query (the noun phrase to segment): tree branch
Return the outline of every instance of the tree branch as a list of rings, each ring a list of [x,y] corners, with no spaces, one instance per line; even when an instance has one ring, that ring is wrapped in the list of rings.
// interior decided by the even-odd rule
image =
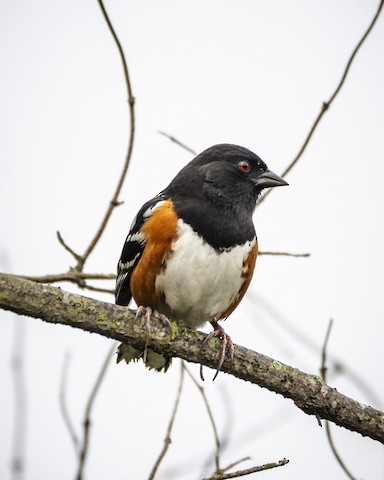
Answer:
[[[229,359],[224,360],[222,371],[270,390],[293,400],[296,406],[308,414],[325,419],[345,428],[384,443],[384,413],[345,396],[324,383],[321,377],[304,373],[297,369],[240,346],[236,345],[232,368]],[[141,322],[134,321],[135,314],[127,308],[69,293],[58,288],[33,282],[13,275],[0,274],[0,308],[53,323],[65,324],[130,344],[143,350],[147,342],[148,330]],[[216,369],[219,344],[217,339],[212,339],[209,343],[210,348],[201,349],[201,343],[207,335],[198,331],[181,327],[173,321],[171,330],[161,325],[153,317],[151,328],[150,347],[155,351],[184,359],[190,362],[198,363]]]

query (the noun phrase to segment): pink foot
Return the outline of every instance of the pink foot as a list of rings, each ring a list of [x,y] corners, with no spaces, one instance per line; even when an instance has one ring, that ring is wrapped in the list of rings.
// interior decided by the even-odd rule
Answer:
[[[146,307],[142,306],[138,306],[135,317],[135,320],[138,320],[140,318],[144,318],[146,327],[148,331],[148,334],[143,354],[143,359],[146,364],[146,360],[147,362],[148,348],[150,339],[151,329],[151,317],[152,315],[157,319],[161,321],[163,325],[168,325],[171,329],[171,323],[169,319],[165,315],[160,313],[148,306]]]
[[[217,368],[216,372],[213,378],[213,382],[214,381],[221,369],[228,348],[228,351],[230,356],[231,364],[232,365],[234,353],[234,348],[233,343],[230,337],[219,324],[215,319],[210,322],[214,329],[206,338],[203,343],[201,348],[203,349],[205,345],[210,339],[214,337],[218,337],[221,343]],[[201,364],[200,369],[200,376],[203,381],[205,380],[203,374],[203,367]]]

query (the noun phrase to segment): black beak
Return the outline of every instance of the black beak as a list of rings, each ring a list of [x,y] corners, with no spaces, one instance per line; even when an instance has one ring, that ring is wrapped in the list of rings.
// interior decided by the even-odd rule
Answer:
[[[273,172],[268,169],[260,175],[256,180],[255,178],[255,185],[259,188],[263,188],[281,186],[285,186],[289,184],[283,179]]]

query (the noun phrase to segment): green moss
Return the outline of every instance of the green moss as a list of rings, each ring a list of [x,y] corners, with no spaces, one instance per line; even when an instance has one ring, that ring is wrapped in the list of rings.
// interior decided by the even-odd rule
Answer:
[[[0,302],[1,302],[7,299],[7,294],[4,292],[0,292]]]
[[[172,328],[171,335],[171,341],[179,335],[179,327],[177,323],[178,322],[173,321],[171,324],[171,330]]]
[[[109,317],[108,312],[107,312],[103,310],[101,311],[100,311],[98,315],[99,319],[100,320],[104,321]]]
[[[314,380],[319,383],[321,383],[323,385],[325,384],[324,379],[320,376],[315,375],[314,377],[313,375]]]
[[[103,310],[99,312],[98,313],[98,314],[96,322],[100,327],[106,327],[110,328],[112,326],[109,319],[110,317],[109,313],[107,311]]]
[[[275,360],[272,363],[272,367],[276,369],[277,370],[282,370],[284,367],[284,365],[279,362]]]

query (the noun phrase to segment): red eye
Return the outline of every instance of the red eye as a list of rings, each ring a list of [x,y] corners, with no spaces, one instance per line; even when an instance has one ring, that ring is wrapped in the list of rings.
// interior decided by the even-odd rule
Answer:
[[[251,166],[249,162],[244,160],[243,161],[239,161],[238,166],[240,170],[244,172],[248,172],[251,168]]]

